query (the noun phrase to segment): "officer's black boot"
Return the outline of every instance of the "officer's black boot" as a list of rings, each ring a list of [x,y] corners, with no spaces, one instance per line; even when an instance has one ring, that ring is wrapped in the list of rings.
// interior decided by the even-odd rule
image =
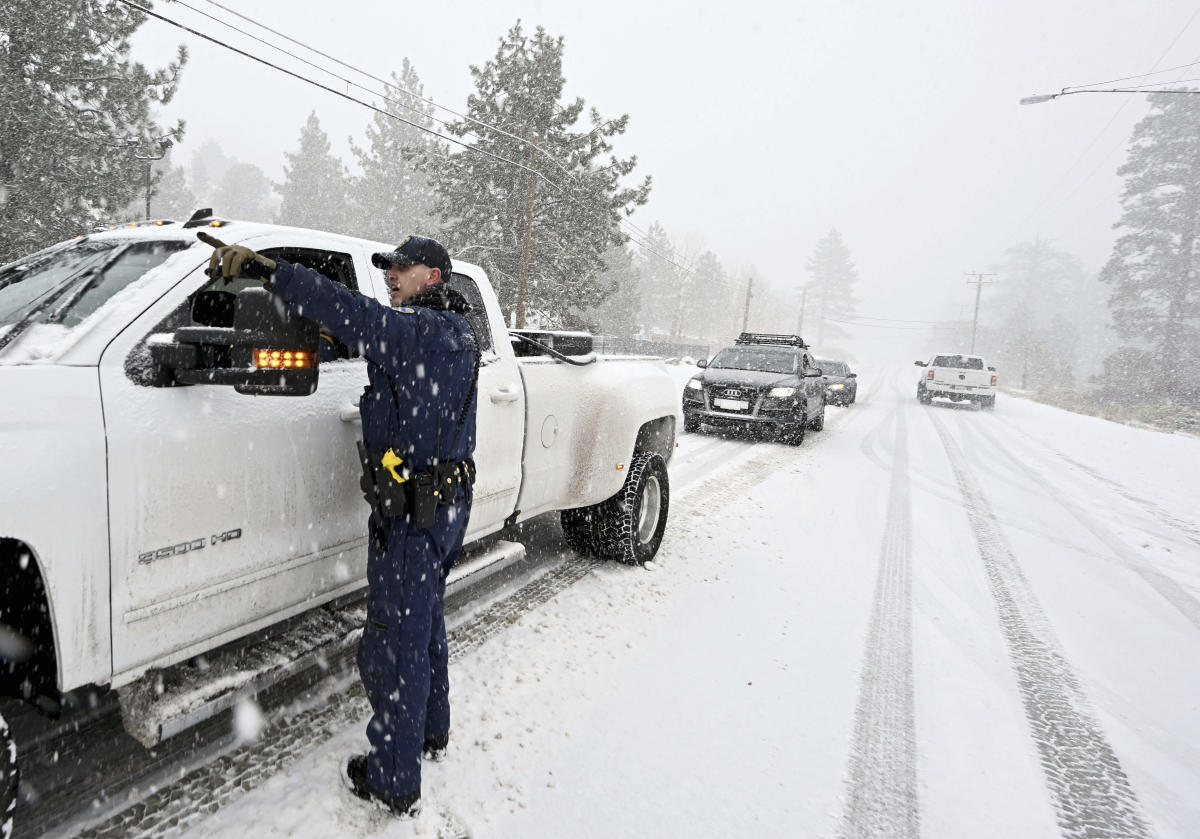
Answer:
[[[420,794],[416,793],[397,797],[387,796],[376,791],[369,783],[367,777],[367,755],[356,755],[349,758],[345,764],[343,773],[345,782],[352,793],[363,801],[377,802],[387,807],[395,816],[402,817],[415,816],[420,810],[419,806]]]
[[[434,762],[440,762],[445,758],[448,745],[449,734],[426,736],[423,747],[423,759]]]

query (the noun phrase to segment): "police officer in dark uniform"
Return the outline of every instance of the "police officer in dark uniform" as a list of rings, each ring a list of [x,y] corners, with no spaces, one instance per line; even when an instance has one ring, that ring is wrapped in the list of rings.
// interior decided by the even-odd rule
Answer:
[[[464,314],[471,308],[463,297],[444,283],[453,268],[447,250],[433,239],[411,235],[392,251],[373,254],[373,263],[386,272],[392,307],[353,292],[306,267],[267,259],[243,247],[219,247],[209,272],[233,277],[244,272],[269,277],[274,292],[291,309],[313,320],[367,359],[369,385],[361,396],[363,488],[371,505],[367,620],[358,651],[358,667],[374,713],[366,729],[371,751],[350,758],[344,770],[349,787],[360,798],[381,802],[399,816],[414,812],[420,798],[422,753],[436,755],[447,747],[450,728],[448,657],[443,607],[446,577],[461,552],[472,499],[479,350]]]

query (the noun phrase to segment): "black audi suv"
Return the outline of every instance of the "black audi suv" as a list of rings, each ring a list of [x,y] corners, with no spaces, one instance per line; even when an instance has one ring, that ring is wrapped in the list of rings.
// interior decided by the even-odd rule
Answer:
[[[825,413],[825,383],[808,347],[799,336],[742,332],[733,347],[722,349],[707,364],[701,361],[702,372],[687,382],[683,394],[684,431],[698,431],[702,426],[760,432],[797,446],[802,442],[807,429],[818,431],[823,428]]]

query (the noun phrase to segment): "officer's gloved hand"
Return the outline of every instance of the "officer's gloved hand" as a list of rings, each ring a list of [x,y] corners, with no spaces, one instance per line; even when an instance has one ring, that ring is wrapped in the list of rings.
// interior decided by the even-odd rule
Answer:
[[[275,262],[244,246],[228,246],[219,240],[204,232],[197,232],[199,240],[215,248],[206,273],[212,278],[223,277],[227,282],[239,277],[245,277],[266,280],[273,274],[277,267]]]

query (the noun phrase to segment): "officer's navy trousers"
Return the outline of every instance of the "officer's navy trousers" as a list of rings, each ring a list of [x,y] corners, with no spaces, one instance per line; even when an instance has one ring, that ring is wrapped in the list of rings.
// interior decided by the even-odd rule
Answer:
[[[395,798],[421,792],[421,752],[426,739],[446,738],[450,729],[448,654],[443,605],[446,577],[461,552],[469,512],[468,489],[461,491],[455,504],[439,507],[436,524],[428,529],[417,529],[402,518],[388,519],[386,548],[380,551],[372,541],[368,556],[368,616],[356,659],[373,715],[366,729],[370,745],[367,780],[376,792]]]

